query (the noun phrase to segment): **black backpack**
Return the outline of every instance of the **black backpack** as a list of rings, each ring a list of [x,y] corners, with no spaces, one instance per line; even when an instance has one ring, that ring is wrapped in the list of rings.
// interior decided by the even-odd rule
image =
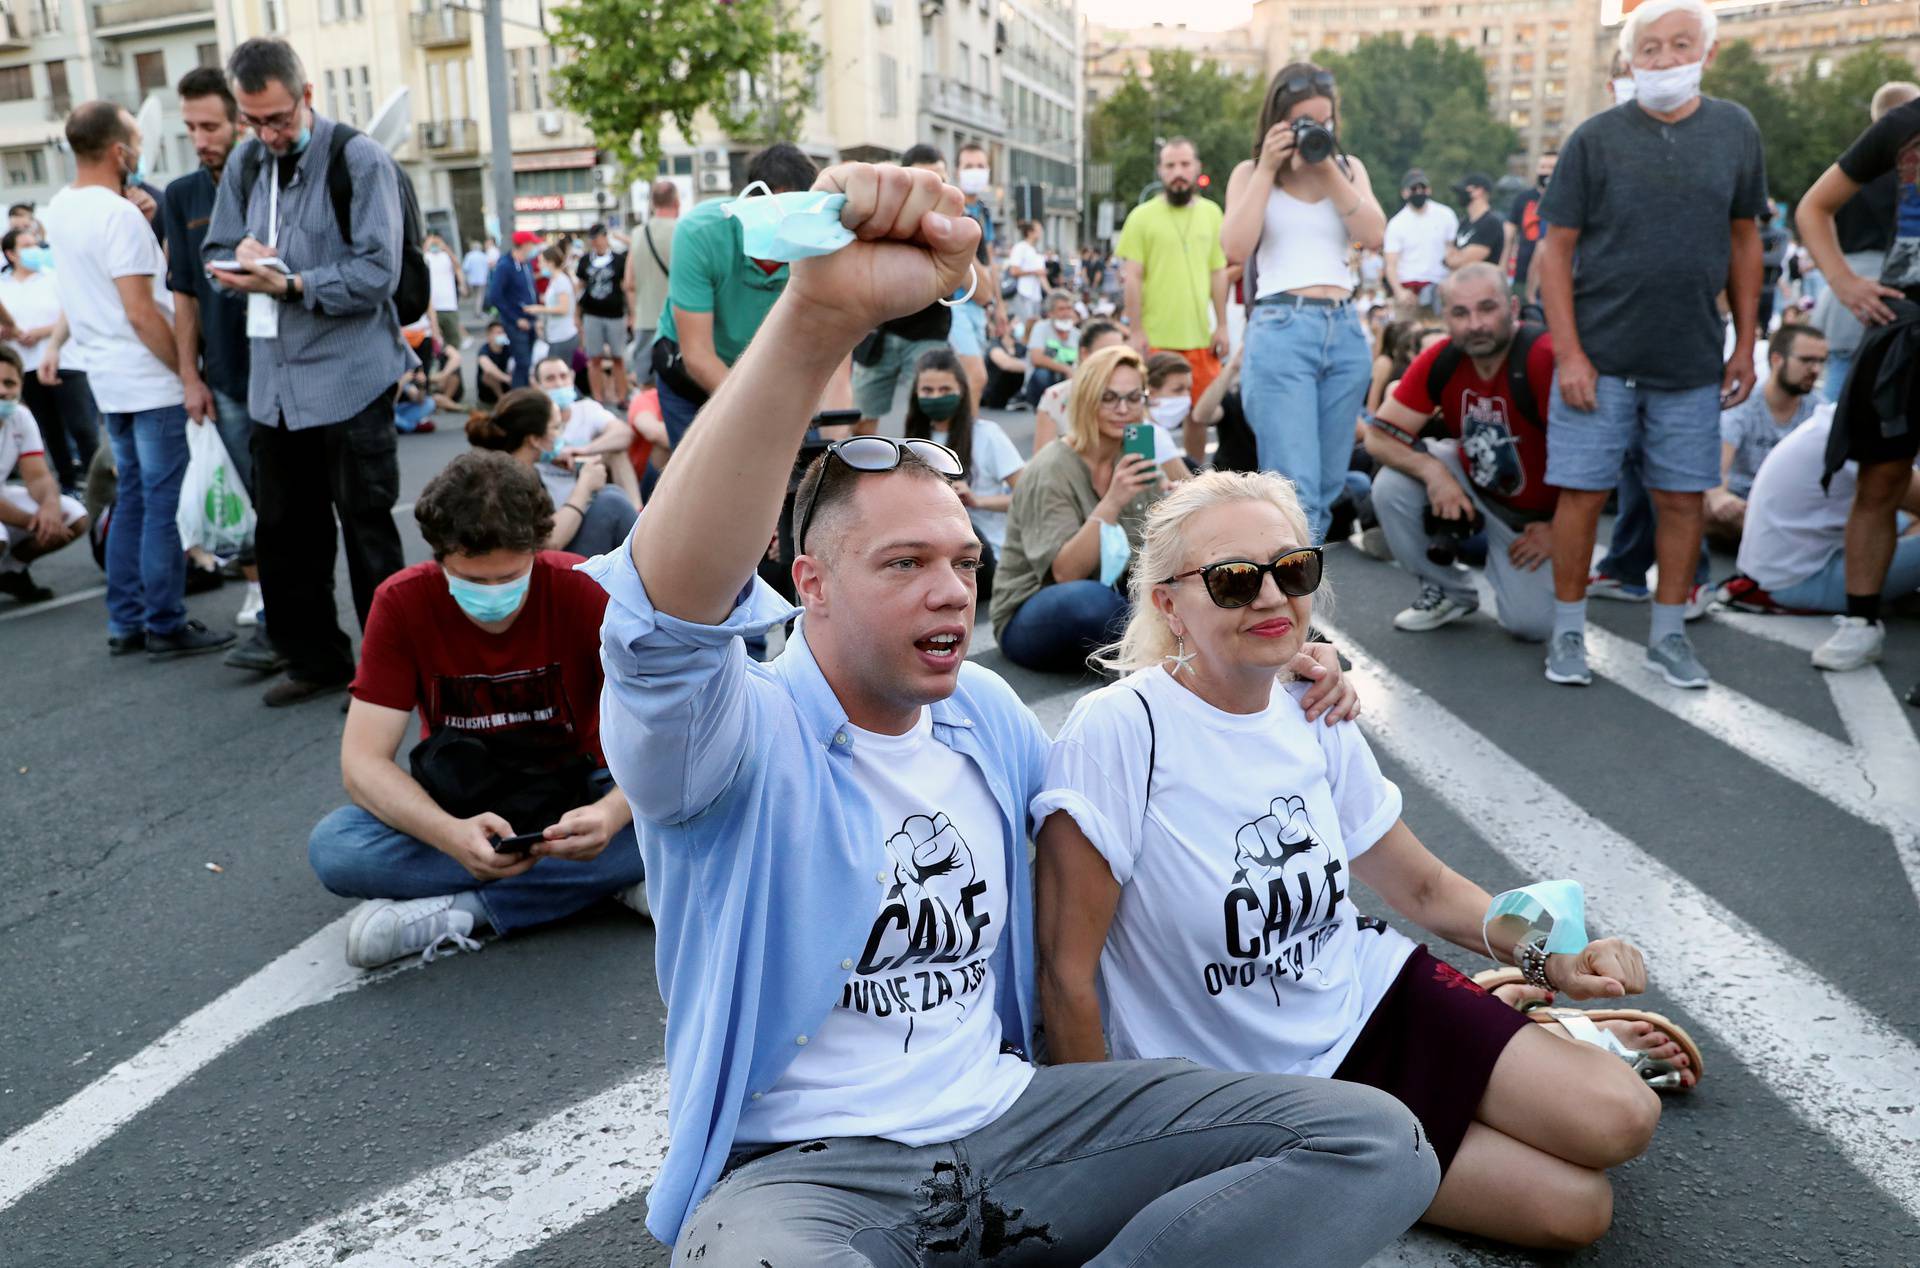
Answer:
[[[403,228],[399,273],[392,299],[399,323],[404,326],[419,320],[429,309],[432,281],[424,258],[420,213],[415,189],[406,171],[396,162],[394,168],[398,181]],[[346,164],[340,161],[345,146],[360,133],[347,124],[335,122],[329,143],[326,182],[339,231],[344,242],[352,242],[352,179]],[[240,161],[243,207],[250,196],[266,153],[264,144],[255,139],[248,144]]]
[[[1547,332],[1543,327],[1523,322],[1515,328],[1507,359],[1508,392],[1525,418],[1537,429],[1545,429],[1545,403],[1536,399],[1527,371],[1529,355],[1536,340]],[[1438,404],[1447,385],[1465,355],[1456,343],[1450,342],[1439,352],[1429,370],[1426,385],[1429,400]]]

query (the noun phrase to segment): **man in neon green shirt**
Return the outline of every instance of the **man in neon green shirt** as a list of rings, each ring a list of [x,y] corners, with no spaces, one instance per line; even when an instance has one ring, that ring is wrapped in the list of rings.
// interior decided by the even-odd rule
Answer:
[[[1196,196],[1201,165],[1193,142],[1180,136],[1165,142],[1158,161],[1163,193],[1129,212],[1116,247],[1123,269],[1125,309],[1130,341],[1141,352],[1169,350],[1181,354],[1192,366],[1195,397],[1206,390],[1227,354],[1227,263],[1221,243],[1222,210],[1215,202]]]

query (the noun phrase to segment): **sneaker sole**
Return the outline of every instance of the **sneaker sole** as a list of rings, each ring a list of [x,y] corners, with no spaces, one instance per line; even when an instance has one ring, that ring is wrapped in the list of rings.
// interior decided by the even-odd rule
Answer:
[[[1548,668],[1544,673],[1548,681],[1562,685],[1589,686],[1592,682],[1592,677],[1590,672],[1582,676],[1567,675],[1559,674]]]
[[[1397,617],[1394,622],[1394,628],[1406,632],[1429,632],[1443,627],[1472,615],[1478,611],[1477,607],[1457,611],[1441,619],[1427,623],[1402,624]]]
[[[1586,597],[1633,603],[1647,603],[1652,599],[1651,591],[1637,594],[1623,591],[1613,588],[1600,588],[1589,585]]]
[[[1852,672],[1879,662],[1883,657],[1877,652],[1867,657],[1850,660],[1844,663],[1831,663],[1822,661],[1816,651],[1811,658],[1811,662],[1815,668],[1829,672]]]
[[[363,904],[355,914],[346,932],[344,952],[346,961],[350,966],[363,969],[374,969],[393,961],[389,960],[373,964],[361,963],[353,954],[353,949],[358,938],[369,920],[388,906],[392,905],[390,900],[375,900]]]
[[[1663,664],[1649,658],[1646,662],[1648,668],[1660,674],[1669,685],[1684,689],[1703,689],[1711,684],[1710,676],[1694,680],[1680,678]]]

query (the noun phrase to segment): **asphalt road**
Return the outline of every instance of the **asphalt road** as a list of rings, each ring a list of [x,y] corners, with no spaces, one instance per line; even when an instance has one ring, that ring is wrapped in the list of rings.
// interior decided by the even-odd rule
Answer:
[[[262,683],[209,657],[163,665],[107,657],[99,598],[26,612],[1,606],[0,843],[12,880],[0,898],[0,1263],[13,1268],[253,1264],[661,1265],[668,1257],[640,1224],[665,1117],[650,925],[612,904],[559,927],[370,978],[340,968],[337,921],[353,906],[318,887],[304,857],[308,828],[343,799],[336,762],[342,714],[332,699],[271,712],[257,702]],[[1808,668],[1801,624],[1711,619],[1694,634],[1717,685],[1688,699],[1655,684],[1637,662],[1645,609],[1595,603],[1595,623],[1624,641],[1591,689],[1556,688],[1540,678],[1538,650],[1506,640],[1485,616],[1418,637],[1389,628],[1413,588],[1402,573],[1341,546],[1331,553],[1332,625],[1355,660],[1381,765],[1405,790],[1407,821],[1445,860],[1492,889],[1573,870],[1589,883],[1592,924],[1647,946],[1656,984],[1647,1004],[1689,1028],[1706,1050],[1706,1082],[1668,1106],[1651,1153],[1618,1172],[1614,1232],[1583,1254],[1543,1260],[1415,1233],[1381,1263],[1649,1265],[1920,1264],[1920,1010],[1906,976],[1919,923],[1915,836],[1920,833],[1920,713],[1892,700],[1920,677],[1920,622],[1896,620],[1884,669],[1830,681]],[[978,647],[1053,727],[1090,683],[1025,674]],[[400,439],[405,499],[464,442],[449,432]],[[65,597],[99,586],[100,574],[79,546],[34,570]],[[191,600],[195,616],[223,627],[242,598],[236,586]],[[426,553],[403,513],[410,559]]]

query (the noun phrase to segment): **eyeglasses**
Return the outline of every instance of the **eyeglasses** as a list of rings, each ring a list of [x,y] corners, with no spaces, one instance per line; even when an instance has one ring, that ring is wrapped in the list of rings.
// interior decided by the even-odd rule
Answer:
[[[1308,74],[1297,73],[1288,77],[1282,85],[1286,93],[1293,95],[1301,94],[1313,89],[1323,93],[1332,91],[1334,87],[1334,75],[1329,71],[1321,69]]]
[[[245,112],[239,112],[238,118],[241,123],[257,131],[266,130],[277,132],[284,132],[292,129],[298,122],[300,106],[296,105],[292,108],[270,116],[260,117],[253,116]]]
[[[1235,609],[1250,605],[1259,597],[1266,575],[1271,574],[1282,593],[1294,597],[1303,597],[1316,591],[1321,582],[1323,570],[1322,548],[1306,547],[1287,552],[1265,565],[1247,559],[1220,561],[1164,579],[1163,584],[1173,584],[1188,577],[1200,576],[1214,605],[1224,609]]]
[[[859,436],[830,443],[822,454],[823,469],[804,507],[797,507],[800,515],[794,541],[796,549],[804,551],[807,532],[814,509],[836,461],[857,472],[882,473],[897,469],[908,454],[937,473],[950,479],[963,477],[964,467],[953,449],[926,439],[897,440],[879,436]]]
[[[1119,393],[1111,391],[1103,391],[1098,401],[1102,408],[1115,408],[1126,405],[1142,408],[1146,406],[1150,398],[1149,392],[1144,389],[1131,393]]]

